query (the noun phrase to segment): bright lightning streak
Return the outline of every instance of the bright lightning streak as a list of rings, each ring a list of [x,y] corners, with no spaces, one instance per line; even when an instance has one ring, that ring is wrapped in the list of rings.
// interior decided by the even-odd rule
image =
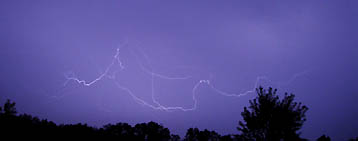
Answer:
[[[194,100],[194,104],[193,108],[174,107],[168,107],[164,106],[157,101],[155,97],[154,86],[154,81],[155,77],[162,78],[160,79],[175,80],[183,80],[188,79],[192,76],[178,77],[172,77],[159,74],[155,73],[152,71],[153,69],[149,60],[148,56],[141,50],[139,50],[148,64],[150,65],[150,70],[145,68],[143,64],[140,61],[138,56],[132,51],[133,54],[135,55],[136,59],[139,63],[138,63],[141,69],[145,72],[151,75],[151,94],[152,102],[156,104],[157,105],[159,109],[167,111],[172,110],[177,110],[188,111],[195,110],[196,108],[197,101],[195,97],[195,92],[197,88],[202,82],[197,83],[192,90],[193,100]]]
[[[253,89],[247,91],[242,93],[229,93],[221,90],[217,88],[212,84],[210,80],[200,80],[193,86],[192,91],[192,99],[194,103],[192,107],[188,108],[177,106],[172,107],[163,105],[155,99],[154,82],[155,78],[165,79],[170,80],[185,80],[191,78],[191,76],[179,77],[174,77],[168,76],[153,72],[153,69],[149,60],[147,56],[144,52],[140,50],[146,61],[149,65],[149,69],[144,66],[137,55],[133,52],[140,67],[142,71],[143,71],[151,76],[151,96],[152,102],[156,104],[153,105],[136,96],[133,91],[128,88],[123,86],[118,82],[115,79],[116,74],[121,71],[125,68],[120,58],[120,48],[117,48],[116,53],[113,59],[104,72],[104,73],[100,74],[97,78],[93,80],[88,82],[84,80],[79,79],[72,74],[71,76],[65,75],[66,79],[65,86],[69,81],[73,81],[84,86],[90,86],[96,83],[101,80],[107,76],[108,78],[113,80],[116,86],[130,95],[134,100],[137,103],[155,110],[170,111],[179,110],[184,111],[191,111],[196,110],[198,101],[196,96],[197,94],[196,92],[200,85],[204,84],[210,87],[212,90],[221,95],[231,97],[240,97],[246,95],[250,93],[254,93],[259,84],[260,80],[267,80],[267,77],[257,77],[256,81],[254,85]],[[111,68],[117,64],[120,66],[120,70],[116,71],[111,75],[109,75]],[[298,77],[308,72],[304,72],[300,73],[294,75],[287,83],[291,83],[293,81]]]
[[[199,80],[194,86],[192,90],[192,98],[194,102],[194,104],[192,108],[174,107],[168,107],[164,106],[159,102],[155,99],[154,86],[154,76],[156,76],[160,78],[165,79],[174,80],[179,78],[167,77],[169,76],[160,75],[156,74],[149,70],[145,68],[143,64],[140,62],[141,69],[152,76],[151,78],[152,92],[151,97],[152,95],[152,101],[159,106],[159,109],[167,111],[170,110],[176,110],[189,111],[196,110],[197,106],[197,101],[198,101],[196,97],[196,90],[201,84],[205,84],[207,85],[220,95],[234,97],[240,97],[246,95],[250,93],[254,93],[256,88],[257,88],[260,81],[260,80],[264,79],[268,79],[265,77],[258,77],[252,90],[246,91],[247,92],[237,94],[233,93],[228,93],[221,90],[215,87],[214,86],[214,85],[210,83],[210,80]],[[149,60],[149,57],[141,50],[139,50],[144,57],[146,61],[150,66],[151,70],[152,69],[151,64]],[[187,79],[191,77],[189,76],[180,78],[181,79]],[[137,61],[139,61],[138,56],[135,55],[137,59]]]
[[[117,63],[119,64],[121,70],[125,69],[124,68],[123,64],[119,57],[119,56],[120,51],[118,47],[117,50],[117,51],[114,57],[114,58],[111,63],[107,68],[104,73],[103,73],[97,78],[92,81],[88,82],[84,81],[86,80],[81,80],[76,77],[72,75],[72,76],[65,75],[65,76],[67,80],[64,85],[65,85],[69,82],[68,81],[72,80],[80,84],[83,84],[85,86],[90,86],[98,81],[102,80],[106,75],[107,77],[112,79],[116,76],[115,75],[114,73],[111,77],[111,75],[108,75],[110,69]]]
[[[312,69],[308,69],[310,70],[305,70],[305,71],[294,74],[288,81],[281,83],[283,82],[279,83],[278,82],[279,87],[286,86],[290,84],[294,81],[299,77],[304,75],[312,71]]]
[[[197,101],[195,97],[195,92],[198,87],[202,82],[201,81],[195,85],[192,91],[194,103],[194,106],[191,108],[176,107],[166,107],[162,105],[158,102],[156,101],[155,103],[159,106],[155,106],[137,97],[130,89],[123,86],[116,81],[115,82],[116,86],[124,91],[125,91],[139,104],[146,106],[155,110],[159,110],[170,111],[175,110],[190,111],[195,110],[197,106]],[[153,97],[152,98],[153,100]]]
[[[130,94],[133,99],[139,104],[146,106],[155,110],[163,110],[167,111],[172,110],[180,110],[185,111],[194,110],[196,107],[196,102],[197,104],[195,97],[192,98],[195,100],[195,104],[194,108],[184,109],[186,108],[178,107],[165,107],[155,100],[154,95],[154,77],[158,77],[164,79],[178,80],[183,79],[187,79],[191,77],[192,76],[180,77],[172,77],[159,74],[153,72],[147,69],[141,64],[141,69],[152,76],[152,84],[151,82],[152,88],[152,98],[153,102],[157,104],[159,106],[156,106],[152,105],[136,96],[130,89],[121,85],[121,84],[114,80],[116,74],[110,75],[109,74],[109,73],[112,67],[118,63],[120,66],[120,70],[122,70],[126,67],[124,67],[122,62],[119,57],[120,51],[119,47],[116,53],[114,56],[114,58],[110,64],[106,69],[100,76],[93,80],[88,82],[84,80],[82,80],[78,78],[73,75],[71,76],[65,75],[65,76],[67,80],[65,84],[66,85],[69,81],[73,81],[83,85],[86,86],[90,86],[101,80],[107,76],[109,77],[107,78],[113,79],[117,87],[122,90],[128,92],[126,93]],[[195,91],[200,83],[196,84],[192,91],[194,96]]]
[[[254,93],[256,89],[257,88],[258,88],[260,80],[267,79],[267,77],[257,77],[254,87],[252,90],[249,90],[245,92],[241,93],[228,93],[223,91],[219,89],[218,89],[211,84],[209,80],[206,80],[205,84],[206,83],[216,92],[224,96],[233,97],[239,97],[244,96],[250,93]]]

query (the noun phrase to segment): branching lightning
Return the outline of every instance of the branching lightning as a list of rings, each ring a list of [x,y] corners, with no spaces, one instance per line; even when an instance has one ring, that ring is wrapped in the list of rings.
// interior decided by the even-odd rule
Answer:
[[[88,81],[80,79],[73,74],[66,74],[65,77],[67,80],[64,85],[66,86],[69,81],[73,81],[84,86],[90,86],[98,82],[107,77],[109,79],[113,80],[114,84],[120,89],[124,91],[130,95],[136,103],[150,108],[155,110],[170,111],[177,111],[175,110],[184,111],[192,111],[197,109],[198,103],[196,90],[202,85],[206,85],[210,88],[215,92],[223,96],[234,97],[240,97],[252,93],[254,93],[259,84],[261,80],[267,80],[267,77],[261,76],[263,77],[257,77],[256,81],[252,89],[242,93],[229,93],[221,90],[215,87],[209,79],[199,80],[193,87],[191,91],[193,103],[192,107],[187,108],[179,106],[166,106],[161,104],[155,97],[155,91],[154,86],[156,78],[160,79],[173,80],[186,80],[191,78],[193,76],[187,76],[177,77],[162,75],[164,74],[155,73],[147,55],[143,51],[139,50],[146,61],[149,67],[145,67],[136,54],[131,50],[135,57],[139,65],[140,69],[151,77],[151,97],[152,101],[148,102],[136,96],[132,90],[120,84],[116,79],[116,74],[125,69],[125,65],[120,58],[120,48],[117,48],[116,53],[113,57],[112,61],[107,67],[104,72],[92,81]],[[290,83],[295,79],[306,72],[302,73],[296,74],[285,84]],[[112,74],[110,74],[110,69],[111,71],[114,65],[119,65],[119,70],[117,70]]]
[[[115,78],[115,74],[111,75],[109,75],[109,71],[112,67],[114,65],[117,63],[119,64],[121,70],[125,69],[124,68],[123,64],[120,59],[119,56],[120,50],[121,49],[117,48],[117,51],[111,63],[103,73],[98,77],[92,81],[88,82],[84,81],[86,80],[81,80],[78,78],[73,74],[71,74],[71,76],[67,74],[65,74],[65,76],[67,80],[64,85],[65,85],[71,80],[72,80],[80,84],[83,84],[85,86],[90,86],[98,81],[102,80],[103,78],[107,76],[108,78],[113,79]]]

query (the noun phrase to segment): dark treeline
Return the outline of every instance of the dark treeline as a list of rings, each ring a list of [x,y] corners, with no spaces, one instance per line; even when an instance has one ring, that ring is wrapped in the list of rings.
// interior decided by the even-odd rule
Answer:
[[[126,123],[108,124],[100,128],[91,127],[86,124],[62,124],[58,125],[51,121],[44,119],[40,119],[27,114],[17,114],[15,103],[8,100],[5,103],[0,109],[0,135],[2,139],[46,139],[50,140],[59,139],[83,139],[106,140],[135,140],[158,141],[177,141],[182,140],[187,141],[249,141],[253,140],[262,141],[288,140],[286,141],[307,140],[300,137],[300,129],[306,119],[305,112],[309,109],[300,103],[294,102],[294,94],[287,94],[280,100],[274,89],[270,88],[266,90],[260,87],[257,91],[258,96],[254,99],[250,101],[250,106],[245,108],[241,114],[244,121],[239,121],[237,127],[239,134],[221,135],[214,131],[204,130],[200,131],[197,127],[188,129],[186,135],[181,139],[180,136],[170,133],[170,130],[155,122],[141,123],[132,126]],[[323,135],[316,139],[319,141],[331,141],[330,136]],[[358,141],[358,137],[350,140]]]

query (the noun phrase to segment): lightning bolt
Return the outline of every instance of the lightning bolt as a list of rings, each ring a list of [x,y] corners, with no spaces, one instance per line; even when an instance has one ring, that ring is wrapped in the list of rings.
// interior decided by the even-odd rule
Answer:
[[[94,84],[98,81],[102,80],[103,78],[107,76],[108,78],[113,79],[115,78],[115,74],[117,73],[116,71],[113,75],[109,75],[109,72],[112,67],[117,63],[119,64],[121,70],[125,69],[124,68],[123,64],[119,57],[120,52],[120,48],[117,48],[117,51],[115,55],[114,54],[114,58],[110,64],[102,74],[98,77],[92,81],[88,82],[84,81],[86,80],[81,80],[78,78],[73,74],[64,74],[67,80],[64,85],[65,86],[71,80],[76,82],[85,86],[90,86]]]
[[[214,91],[219,94],[223,96],[232,97],[239,97],[244,96],[251,93],[254,93],[259,84],[263,80],[268,80],[268,78],[264,76],[257,77],[256,81],[252,89],[242,93],[229,93],[219,89],[215,87],[209,79],[203,79],[198,81],[193,87],[191,91],[193,103],[192,107],[187,108],[179,106],[166,106],[162,104],[156,99],[154,86],[156,78],[168,80],[186,80],[191,78],[193,76],[187,76],[177,77],[169,76],[157,73],[155,73],[148,56],[144,52],[140,50],[139,51],[144,58],[147,63],[149,67],[145,67],[143,63],[140,61],[139,56],[135,54],[135,52],[131,50],[131,53],[133,53],[138,63],[141,70],[147,74],[151,76],[151,103],[148,102],[136,96],[132,90],[122,85],[117,81],[116,81],[115,77],[118,72],[122,71],[126,68],[124,64],[120,58],[120,48],[117,48],[116,53],[113,57],[112,61],[107,67],[103,73],[98,76],[98,77],[91,81],[82,80],[75,76],[73,73],[69,74],[65,74],[65,78],[68,80],[64,84],[65,87],[69,81],[73,81],[84,86],[90,86],[98,82],[107,77],[109,79],[113,80],[114,84],[121,90],[129,94],[135,102],[139,104],[150,108],[156,110],[169,111],[167,112],[173,111],[177,111],[177,110],[186,112],[187,111],[192,111],[196,110],[198,105],[197,94],[197,89],[202,85],[206,85]],[[286,84],[288,84],[295,80],[298,77],[306,73],[306,72],[300,73],[294,75]],[[120,69],[115,71],[113,74],[110,74],[110,70],[112,70],[113,66],[117,64],[119,65]]]

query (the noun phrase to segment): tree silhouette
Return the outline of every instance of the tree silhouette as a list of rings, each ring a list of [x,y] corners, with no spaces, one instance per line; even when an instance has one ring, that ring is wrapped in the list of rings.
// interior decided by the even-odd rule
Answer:
[[[114,125],[109,124],[104,126],[104,130],[103,134],[108,138],[117,138],[123,140],[127,140],[134,139],[134,131],[130,125],[126,123],[118,123]]]
[[[54,122],[40,119],[27,114],[22,114],[18,115],[15,107],[16,103],[7,100],[3,107],[0,106],[0,140],[3,138],[8,138],[14,140],[19,139],[25,137],[28,139],[44,139],[48,140],[54,137],[58,137],[57,139],[69,140],[70,139],[114,140],[135,140],[158,141],[170,141],[168,140],[176,141],[180,140],[180,136],[171,134],[168,128],[165,128],[157,123],[153,122],[143,123],[137,124],[133,127],[126,123],[118,123],[114,125],[108,124],[99,129],[94,127],[89,126],[86,124],[79,123],[77,124],[66,124],[56,125]]]
[[[178,135],[171,135],[171,137],[170,141],[180,141],[180,136]]]
[[[221,140],[221,136],[216,132],[214,131],[210,131],[206,129],[203,131],[201,131],[197,128],[189,128],[187,131],[186,135],[184,140],[187,141],[216,141]],[[229,137],[225,136],[226,139]],[[229,135],[230,139],[232,138]]]
[[[199,130],[198,128],[189,128],[187,131],[186,135],[184,140],[187,141],[197,141],[198,140]]]
[[[171,136],[170,133],[169,129],[162,126],[156,123],[151,121],[152,122],[147,123],[143,123],[135,125],[134,130],[135,130],[134,133],[135,136],[139,137],[139,140],[156,141],[165,141],[169,140]]]
[[[331,141],[330,137],[325,135],[323,135],[316,140],[318,141]]]
[[[14,102],[12,102],[8,99],[4,105],[4,114],[7,115],[16,115],[17,112],[15,107],[16,103]]]
[[[0,106],[0,139],[9,139],[13,140],[26,138],[27,139],[39,139],[50,140],[55,138],[62,140],[78,139],[105,140],[135,140],[158,141],[179,141],[181,136],[170,134],[170,130],[155,122],[142,123],[132,126],[126,123],[108,124],[100,128],[92,127],[82,123],[74,124],[62,124],[58,125],[51,121],[40,119],[27,114],[17,114],[15,103],[7,100],[3,106]],[[185,141],[242,141],[255,140],[259,141],[284,140],[302,140],[297,132],[301,127],[305,120],[305,112],[309,109],[300,103],[294,102],[294,94],[286,94],[281,101],[276,94],[277,90],[270,88],[266,91],[261,87],[257,89],[258,97],[251,101],[249,108],[244,108],[242,115],[245,123],[240,121],[238,129],[243,134],[231,134],[222,136],[214,131],[205,130],[201,131],[197,128],[189,128],[184,138]],[[316,140],[321,141],[329,141],[330,137],[323,135]],[[358,137],[349,140],[358,141]]]
[[[300,103],[294,102],[294,95],[285,93],[284,99],[280,100],[276,93],[278,91],[271,88],[266,90],[261,87],[256,89],[258,96],[253,100],[249,100],[250,104],[249,108],[245,107],[243,112],[241,114],[245,122],[245,123],[240,121],[239,124],[238,130],[242,132],[242,137],[246,140],[255,140],[259,141],[266,140],[301,140],[298,133],[297,132],[301,127],[306,119],[305,116],[305,112],[309,109]]]

